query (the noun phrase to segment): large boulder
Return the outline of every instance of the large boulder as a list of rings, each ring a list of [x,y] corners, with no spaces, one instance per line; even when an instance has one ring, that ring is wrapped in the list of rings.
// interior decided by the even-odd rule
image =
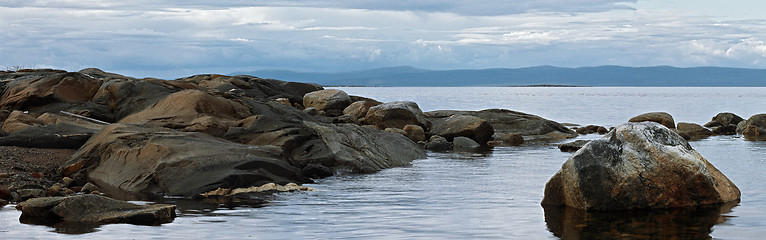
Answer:
[[[489,109],[478,111],[459,111],[441,110],[424,113],[429,120],[435,121],[440,118],[447,118],[454,115],[465,115],[477,117],[485,120],[491,125],[494,131],[493,138],[499,139],[506,134],[518,134],[530,140],[555,140],[578,137],[577,133],[559,123],[534,115],[503,109]]]
[[[177,206],[164,204],[139,205],[98,195],[88,194],[65,197],[52,197],[34,198],[18,204],[16,208],[22,211],[20,218],[21,222],[40,222],[59,221],[89,223],[107,224],[116,223],[125,223],[143,225],[156,225],[164,223],[172,222],[176,216],[175,211]]]
[[[431,126],[431,122],[426,119],[424,114],[415,102],[407,101],[397,101],[386,103],[369,108],[365,117],[364,123],[378,127],[379,129],[392,128],[397,128],[401,129],[408,124],[420,125],[426,131],[430,130]]]
[[[34,72],[34,74],[22,75],[10,81],[5,84],[5,91],[0,100],[0,108],[5,109],[26,110],[39,113],[46,112],[54,112],[70,108],[88,101],[97,92],[103,82],[81,73],[71,72]]]
[[[309,122],[303,122],[307,127],[316,132],[319,138],[310,140],[298,148],[294,149],[293,156],[302,165],[320,164],[335,170],[349,170],[353,172],[366,173],[376,172],[383,169],[395,167],[409,166],[413,160],[427,157],[425,153],[420,146],[401,134],[393,134],[375,129],[351,124],[344,124],[338,125]],[[300,149],[301,151],[294,151]]]
[[[174,93],[150,107],[142,111],[130,115],[120,120],[120,123],[141,124],[152,126],[165,127],[187,131],[203,132],[216,136],[223,136],[230,127],[235,124],[234,122],[247,117],[251,115],[249,108],[239,103],[223,98],[214,96],[208,93],[197,90],[186,90]]]
[[[659,124],[651,122],[622,124],[601,139],[591,141],[565,162],[560,170],[546,184],[542,205],[564,205],[589,210],[646,209],[684,207],[724,203],[739,200],[741,191],[731,181],[690,146],[687,141],[671,130]]]
[[[0,137],[0,146],[14,146],[32,148],[45,148],[68,149],[78,149],[94,134],[100,129],[89,128],[64,122],[60,123],[30,127],[12,133],[7,136]]]
[[[444,137],[451,141],[456,137],[467,137],[479,143],[485,143],[491,140],[494,133],[494,128],[485,120],[478,117],[467,115],[453,115],[446,118],[434,118],[432,121],[432,128],[430,133],[434,135],[439,135]]]
[[[69,176],[76,172],[81,172],[107,192],[114,191],[119,193],[138,194],[143,193],[191,196],[221,187],[226,188],[248,187],[273,182],[280,184],[309,182],[310,180],[302,176],[300,170],[292,166],[283,158],[281,149],[273,146],[255,146],[232,143],[206,134],[178,131],[166,128],[119,124],[111,124],[93,137],[81,148],[77,151],[61,170],[63,176]]]
[[[329,116],[338,116],[343,115],[343,110],[351,104],[351,100],[348,94],[341,90],[335,89],[327,89],[312,92],[305,94],[303,98],[303,103],[304,107],[309,108],[314,108],[319,111],[323,111]]]
[[[127,116],[143,110],[155,104],[169,95],[173,93],[185,89],[168,84],[162,84],[169,81],[151,79],[143,80],[138,80],[127,78],[109,78],[98,90],[91,100],[92,104],[83,106],[81,111],[85,115],[111,122],[116,122]]]
[[[739,134],[743,134],[746,140],[753,140],[757,141],[766,140],[766,114],[757,114],[752,116],[747,120],[738,124],[736,131]]]
[[[629,122],[643,122],[648,121],[660,123],[666,127],[671,129],[675,128],[675,123],[673,117],[669,113],[663,112],[651,112],[647,113],[644,113],[629,119]]]

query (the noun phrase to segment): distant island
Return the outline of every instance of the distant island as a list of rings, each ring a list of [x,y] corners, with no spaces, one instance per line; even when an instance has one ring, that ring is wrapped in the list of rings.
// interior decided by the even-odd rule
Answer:
[[[440,86],[449,87],[482,86],[492,87],[513,86],[617,86],[658,87],[766,87],[766,69],[756,69],[713,67],[704,67],[682,68],[666,66],[641,67],[606,66],[571,68],[544,66],[517,68],[467,69],[451,70],[428,70],[405,66],[358,71],[329,73],[315,72],[300,72],[281,70],[262,70],[250,72],[236,72],[231,75],[249,75],[265,78],[270,78],[288,81],[317,83],[326,86],[351,86],[384,87],[409,86]]]

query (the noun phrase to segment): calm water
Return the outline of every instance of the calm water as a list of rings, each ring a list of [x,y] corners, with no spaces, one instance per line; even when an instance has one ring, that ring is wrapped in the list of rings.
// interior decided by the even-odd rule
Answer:
[[[174,222],[160,226],[140,226],[121,224],[99,226],[61,225],[52,227],[18,223],[19,212],[9,206],[0,210],[0,239],[31,238],[90,238],[129,239],[176,238],[331,239],[392,239],[465,239],[488,238],[497,239],[616,238],[695,239],[704,238],[727,239],[759,239],[766,235],[766,189],[763,185],[766,160],[766,142],[749,142],[737,137],[721,136],[690,143],[693,147],[731,179],[742,190],[742,201],[738,204],[705,208],[647,212],[622,212],[588,213],[566,208],[543,209],[540,204],[545,183],[571,154],[558,151],[554,144],[514,147],[499,147],[484,153],[429,153],[429,158],[414,161],[412,167],[388,169],[375,174],[363,175],[342,175],[320,180],[310,186],[318,190],[311,192],[277,194],[265,202],[242,205],[204,203],[179,199],[167,200],[179,205],[179,216]],[[718,112],[729,111],[746,118],[754,114],[766,112],[766,88],[342,88],[350,94],[372,97],[381,101],[407,100],[416,101],[424,111],[444,109],[479,110],[489,108],[506,108],[539,115],[556,121],[582,124],[617,125],[638,114],[651,111],[667,111],[679,122],[705,123]],[[588,135],[580,138],[595,138],[599,135]]]

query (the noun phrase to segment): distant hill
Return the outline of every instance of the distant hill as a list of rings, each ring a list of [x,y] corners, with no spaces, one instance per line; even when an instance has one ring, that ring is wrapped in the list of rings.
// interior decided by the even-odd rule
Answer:
[[[428,70],[405,66],[384,68],[361,71],[330,73],[297,72],[280,70],[264,70],[252,72],[239,72],[232,75],[249,75],[265,78],[270,78],[288,81],[317,83],[326,86],[446,86],[450,87],[465,86],[516,86],[549,85],[599,86],[688,86],[711,87],[736,86],[766,86],[766,69],[754,69],[711,67],[679,68],[666,66],[646,67],[601,66],[597,67],[565,68],[545,66],[512,69],[508,68],[449,70]]]

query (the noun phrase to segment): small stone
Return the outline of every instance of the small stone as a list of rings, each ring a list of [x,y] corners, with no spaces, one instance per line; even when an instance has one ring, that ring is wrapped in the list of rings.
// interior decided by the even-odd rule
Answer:
[[[275,101],[286,106],[292,107],[292,105],[289,99],[287,98],[279,98],[275,99]]]
[[[97,190],[93,190],[95,191],[91,191],[90,194],[99,195],[103,194],[99,191]]]
[[[62,191],[63,188],[61,183],[57,183],[47,189],[47,195],[49,196],[53,196],[62,195],[58,193],[61,191]]]
[[[72,195],[76,193],[74,190],[70,189],[66,188],[68,189],[64,189],[65,196],[66,195]]]
[[[387,128],[383,131],[385,131],[390,133],[399,134],[406,136],[407,133],[404,130],[396,128]]]
[[[0,199],[5,199],[10,200],[11,198],[11,192],[8,188],[3,185],[0,185]]]
[[[86,193],[99,190],[98,187],[91,183],[87,183],[81,188],[81,192]]]
[[[74,179],[73,179],[69,177],[66,177],[62,178],[62,181],[65,187],[69,186],[73,181],[74,183]]]
[[[519,146],[523,144],[524,142],[523,136],[519,134],[513,133],[506,133],[508,134],[503,134],[500,138],[504,145],[513,146]]]
[[[10,203],[6,200],[2,199],[0,199],[0,207],[2,207],[9,204]]]
[[[453,140],[453,149],[456,150],[466,150],[479,148],[481,145],[472,139],[471,139],[467,137],[455,137]]]
[[[11,174],[7,173],[0,173],[0,178],[7,178],[11,176]]]
[[[38,172],[33,172],[35,173],[30,173],[29,175],[35,178],[43,178],[44,175],[42,173]]]
[[[310,107],[309,108],[305,108],[303,111],[308,114],[313,116],[318,115],[318,112],[316,108]]]
[[[609,129],[606,128],[602,126],[599,126],[597,130],[597,133],[601,135],[603,135],[609,132]]]
[[[43,197],[46,195],[46,190],[40,189],[20,189],[16,191],[18,194],[18,198],[22,201],[29,199]]]

